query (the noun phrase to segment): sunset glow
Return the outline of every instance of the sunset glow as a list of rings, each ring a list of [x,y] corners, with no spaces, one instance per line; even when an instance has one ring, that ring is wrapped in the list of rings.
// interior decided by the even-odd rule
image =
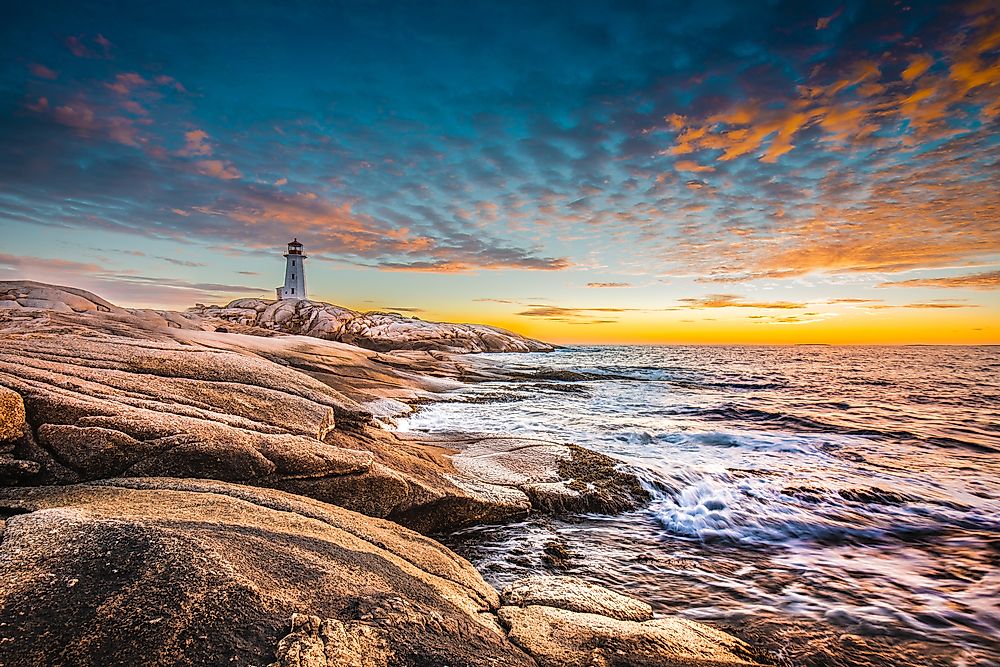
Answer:
[[[310,258],[310,297],[361,310],[395,310],[427,319],[485,322],[556,343],[1000,343],[1000,13],[995,2],[832,2],[815,3],[712,2],[696,11],[673,3],[637,3],[627,12],[604,3],[318,4],[307,14],[275,6],[152,9],[136,3],[85,13],[26,3],[5,13],[0,93],[0,279],[33,279],[89,289],[121,305],[177,308],[272,294],[283,273],[282,247],[294,236],[305,242]]]

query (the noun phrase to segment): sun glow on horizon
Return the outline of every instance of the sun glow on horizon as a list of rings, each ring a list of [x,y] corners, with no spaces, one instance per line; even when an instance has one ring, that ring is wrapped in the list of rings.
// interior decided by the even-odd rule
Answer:
[[[154,22],[140,4],[88,13],[25,5],[9,20],[0,72],[0,276],[81,287],[126,306],[174,308],[251,296],[271,298],[281,278],[281,245],[294,236],[307,244],[310,296],[359,310],[389,309],[428,319],[483,322],[556,343],[1000,343],[1000,130],[1000,7],[976,0],[902,5],[856,2],[789,3],[760,7],[720,0],[707,11],[670,2],[593,2],[563,13],[529,1],[424,10],[406,3],[354,8],[321,3],[300,14],[284,13],[264,2],[233,5],[225,32],[207,28],[197,5],[180,4]],[[259,52],[267,57],[233,60],[232,53]],[[268,30],[280,18],[288,30]]]

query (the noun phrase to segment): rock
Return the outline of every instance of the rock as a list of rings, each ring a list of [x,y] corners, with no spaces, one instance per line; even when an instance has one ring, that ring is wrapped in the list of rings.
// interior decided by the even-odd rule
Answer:
[[[467,562],[430,540],[399,526],[282,492],[197,480],[138,479],[69,486],[0,489],[0,516],[5,518],[0,546],[0,656],[6,665],[72,664],[80,667],[126,665],[265,665],[277,658],[277,665],[426,665],[530,667],[532,660],[509,642],[496,620],[497,595]]]
[[[370,667],[387,667],[398,655],[389,645],[386,633],[375,626],[362,622],[349,621],[345,623],[336,619],[326,619],[321,621],[318,617],[293,614],[291,624],[292,632],[281,640],[276,651],[277,660],[269,667],[353,667],[359,665]]]
[[[641,622],[651,620],[653,616],[652,607],[646,603],[572,576],[537,576],[523,579],[505,588],[501,594],[502,604],[521,607],[540,605],[558,608],[576,612],[596,614],[620,620]]]
[[[17,392],[0,385],[0,452],[13,450],[13,441],[21,437],[26,427],[25,418],[25,409],[22,398]]]
[[[122,312],[123,310],[86,291],[69,287],[49,285],[30,281],[2,281],[0,285],[0,299],[8,303],[16,303],[22,308],[34,308],[52,310],[63,312]]]
[[[19,441],[16,457],[39,464],[31,484],[65,483],[121,477],[153,476],[216,479],[290,491],[432,533],[475,524],[521,518],[530,512],[616,511],[637,506],[648,499],[635,477],[617,470],[618,462],[580,448],[537,440],[479,435],[428,436],[390,432],[376,423],[370,410],[377,408],[382,419],[394,399],[412,400],[455,384],[423,373],[459,376],[469,368],[449,355],[412,351],[403,356],[374,352],[331,341],[295,336],[263,337],[196,328],[197,319],[177,318],[167,312],[125,311],[108,304],[109,312],[26,311],[12,316],[0,310],[0,383],[22,396],[32,437]],[[238,310],[257,314],[252,300],[241,300]],[[298,302],[282,302],[275,310],[295,308]]]
[[[403,350],[436,350],[462,353],[473,352],[528,352],[551,351],[552,346],[505,330],[484,325],[429,322],[397,313],[373,312],[361,313],[327,303],[308,300],[289,300],[271,301],[256,299],[240,299],[223,306],[197,306],[187,312],[206,318],[212,318],[246,326],[343,342],[378,351]]]
[[[595,614],[577,612],[545,606],[532,605],[527,607],[505,606],[499,610],[500,621],[509,629],[509,639],[533,656],[539,667],[712,667],[754,664],[749,646],[734,637],[703,624],[677,617],[663,618],[641,622],[618,620]]]
[[[554,568],[560,569],[564,569],[568,567],[572,554],[563,542],[555,540],[551,540],[544,545],[543,549],[542,560],[548,565]]]
[[[24,483],[28,481],[40,472],[41,468],[40,464],[34,461],[14,458],[8,456],[0,455],[0,485],[11,485]]]

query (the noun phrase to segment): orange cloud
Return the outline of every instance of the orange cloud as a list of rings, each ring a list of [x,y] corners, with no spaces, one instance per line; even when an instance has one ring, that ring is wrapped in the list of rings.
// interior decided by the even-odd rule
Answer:
[[[705,172],[714,172],[715,168],[711,166],[703,165],[697,163],[691,160],[679,160],[674,163],[674,168],[678,171],[685,171],[698,173]]]
[[[696,309],[709,308],[724,308],[733,307],[767,309],[799,309],[807,307],[807,303],[782,301],[766,302],[748,302],[742,296],[730,294],[712,294],[704,297],[679,299],[687,307]]]
[[[910,63],[905,70],[900,74],[903,81],[909,82],[914,80],[926,72],[934,64],[934,58],[928,54],[916,54],[911,58]]]
[[[886,288],[891,287],[943,288],[958,289],[991,290],[1000,289],[1000,270],[979,273],[937,278],[923,278],[881,283],[878,287]]]
[[[184,133],[185,145],[176,154],[183,156],[207,156],[211,155],[213,151],[212,146],[208,143],[209,135],[203,130],[197,129]]]
[[[239,179],[243,176],[238,169],[230,163],[222,160],[213,159],[211,160],[200,160],[195,163],[196,168],[199,173],[209,176],[225,180]]]
[[[968,21],[968,30],[942,49],[948,72],[930,73],[936,59],[928,53],[901,53],[887,58],[908,63],[896,80],[885,80],[878,63],[860,59],[824,81],[818,78],[826,72],[817,67],[807,84],[799,87],[797,95],[784,99],[751,99],[698,121],[674,114],[665,118],[667,128],[676,134],[673,145],[660,152],[669,155],[688,155],[703,151],[719,151],[715,159],[724,162],[751,155],[764,162],[774,162],[794,149],[797,135],[805,129],[819,127],[828,145],[852,146],[884,127],[895,128],[905,122],[910,141],[946,137],[957,132],[948,121],[967,115],[986,120],[1000,116],[1000,97],[995,90],[1000,82],[1000,60],[996,52],[1000,39],[998,11],[986,7],[985,12]],[[833,17],[818,20],[817,29],[823,29]],[[685,166],[704,164],[704,156],[700,162],[684,161]]]

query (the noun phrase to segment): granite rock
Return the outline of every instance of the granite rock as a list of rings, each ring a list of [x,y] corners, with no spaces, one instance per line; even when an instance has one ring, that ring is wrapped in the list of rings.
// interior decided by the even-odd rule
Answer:
[[[209,481],[146,478],[68,486],[0,489],[0,535],[0,663],[25,667],[61,664],[80,666],[157,665],[276,665],[427,665],[528,667],[535,663],[508,640],[496,620],[497,596],[469,564],[433,541],[390,523],[286,493]]]
[[[523,579],[505,588],[500,595],[503,605],[524,607],[534,605],[553,607],[575,612],[595,614],[620,620],[641,622],[651,620],[653,616],[652,607],[646,603],[572,576],[537,576]]]
[[[551,351],[552,346],[505,330],[484,325],[431,322],[397,313],[377,311],[362,313],[328,303],[309,300],[282,300],[240,299],[223,306],[204,306],[187,312],[206,318],[274,331],[339,341],[378,351],[401,350],[432,350],[465,353],[470,352],[528,352]]]
[[[753,665],[750,647],[738,639],[704,624],[678,617],[668,617],[640,622],[619,620],[596,614],[582,613],[546,606],[532,605],[527,607],[505,606],[499,610],[500,620],[509,631],[510,640],[530,654],[540,667],[724,667]]]

